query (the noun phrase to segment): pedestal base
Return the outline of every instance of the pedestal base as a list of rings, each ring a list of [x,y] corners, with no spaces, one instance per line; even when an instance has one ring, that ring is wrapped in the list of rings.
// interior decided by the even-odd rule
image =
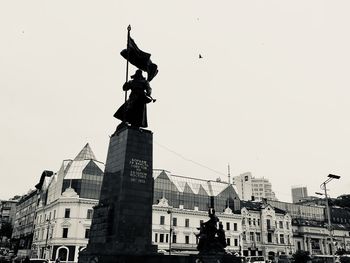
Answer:
[[[153,192],[153,171],[152,167],[153,143],[153,135],[151,131],[126,126],[119,130],[111,137],[108,151],[106,164],[99,203],[94,209],[94,214],[91,227],[89,242],[87,248],[81,254],[79,258],[79,262],[93,262],[100,258],[106,259],[126,256],[143,255],[148,255],[156,253],[157,247],[152,244],[152,214]]]

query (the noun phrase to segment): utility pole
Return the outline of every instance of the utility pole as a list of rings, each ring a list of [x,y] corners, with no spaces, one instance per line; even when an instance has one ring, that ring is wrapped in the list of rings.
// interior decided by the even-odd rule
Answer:
[[[51,219],[47,219],[46,222],[48,223],[47,228],[47,232],[45,244],[45,257],[46,259],[47,251],[47,247],[49,234],[50,220]]]
[[[340,179],[340,176],[331,174],[329,174],[328,177],[328,179],[320,185],[320,188],[325,191],[324,192],[326,204],[326,209],[328,222],[328,226],[329,234],[331,245],[331,252],[333,260],[333,263],[335,263],[335,248],[333,238],[333,231],[331,223],[331,215],[330,211],[329,202],[326,185],[328,183],[332,180],[335,179]]]
[[[170,209],[168,209],[167,213],[170,214],[170,222],[169,237],[169,256],[171,256],[171,252],[172,238],[172,210]]]

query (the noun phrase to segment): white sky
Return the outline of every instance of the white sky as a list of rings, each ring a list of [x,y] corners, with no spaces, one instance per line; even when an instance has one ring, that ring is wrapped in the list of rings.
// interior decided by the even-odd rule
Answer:
[[[317,190],[329,173],[341,175],[342,179],[329,184],[331,197],[350,192],[350,176],[349,70],[350,66],[349,1],[260,1],[194,1],[188,0],[166,1],[93,1],[89,0],[27,1],[0,1],[0,102],[1,124],[0,149],[0,199],[9,198],[16,194],[23,194],[37,183],[43,169],[57,171],[63,159],[73,158],[88,141],[98,159],[105,162],[109,137],[119,122],[111,116],[123,102],[124,94],[121,88],[125,80],[125,60],[118,54],[126,45],[127,25],[132,24],[131,34],[140,48],[152,54],[152,59],[159,67],[159,75],[150,83],[157,102],[148,106],[150,128],[154,133],[154,168],[163,168],[179,175],[216,180],[220,175],[185,160],[158,145],[162,145],[186,157],[225,174],[229,162],[232,176],[249,171],[255,176],[269,178],[280,200],[291,201],[290,190],[292,185],[306,185],[310,195]],[[200,53],[204,58],[198,59]]]

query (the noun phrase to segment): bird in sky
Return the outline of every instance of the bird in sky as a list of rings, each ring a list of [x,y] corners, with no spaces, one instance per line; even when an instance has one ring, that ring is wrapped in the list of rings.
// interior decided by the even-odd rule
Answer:
[[[199,54],[199,59],[203,58],[201,54]]]

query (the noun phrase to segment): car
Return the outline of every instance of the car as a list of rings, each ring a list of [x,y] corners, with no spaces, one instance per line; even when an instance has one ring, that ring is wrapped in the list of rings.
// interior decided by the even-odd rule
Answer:
[[[47,259],[33,258],[31,258],[30,261],[32,263],[49,263],[49,260]]]
[[[246,262],[249,263],[265,263],[265,258],[262,256],[248,256],[250,257],[246,257]]]
[[[280,255],[278,259],[278,263],[288,263],[292,262],[292,257],[284,254]]]

